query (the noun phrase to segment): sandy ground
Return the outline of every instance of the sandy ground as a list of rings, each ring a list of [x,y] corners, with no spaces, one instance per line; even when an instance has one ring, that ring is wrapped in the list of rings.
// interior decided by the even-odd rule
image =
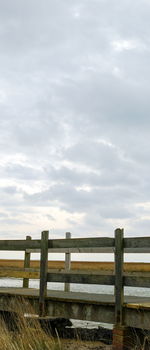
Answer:
[[[112,350],[112,345],[107,345],[103,343],[98,341],[98,342],[88,342],[77,340],[63,339],[62,341],[61,339],[61,344],[58,344],[60,349],[61,350]]]

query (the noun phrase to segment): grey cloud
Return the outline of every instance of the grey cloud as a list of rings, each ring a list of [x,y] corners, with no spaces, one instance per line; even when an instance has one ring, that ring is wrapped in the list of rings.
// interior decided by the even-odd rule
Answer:
[[[77,190],[70,185],[65,184],[61,185],[57,184],[48,190],[44,192],[37,193],[33,195],[25,195],[25,200],[31,204],[37,206],[56,206],[56,205],[62,209],[64,209],[71,213],[78,212],[84,213],[89,212],[93,210],[97,211],[99,207],[99,212],[102,217],[105,218],[109,216],[110,218],[115,217],[121,217],[134,216],[133,210],[131,211],[126,207],[133,202],[134,202],[138,194],[131,190],[122,188],[109,188],[109,192],[107,188],[97,188],[89,192],[82,190]],[[115,205],[116,209],[113,209]]]
[[[81,226],[83,233],[94,227],[95,231],[108,230],[117,222],[126,224],[139,232],[145,210],[140,212],[136,205],[140,202],[148,202],[150,193],[149,182],[149,158],[150,154],[149,127],[149,114],[150,110],[149,95],[149,36],[150,32],[149,25],[150,6],[148,1],[137,0],[136,4],[128,0],[119,1],[79,0],[47,1],[43,2],[32,0],[24,2],[17,0],[11,2],[7,0],[0,3],[0,37],[1,43],[0,54],[0,141],[1,213],[6,212],[10,226],[14,216],[14,224],[20,226],[20,219],[28,225],[28,218],[31,211],[36,210],[41,206],[43,211],[42,217],[53,221],[53,215],[47,216],[47,209],[52,206],[67,213],[69,227],[75,224],[78,233]],[[84,214],[84,220],[78,223],[76,219],[72,218],[72,213]],[[149,221],[144,225],[147,234]],[[114,43],[121,46],[116,50]],[[18,218],[14,215],[18,211]]]
[[[35,169],[31,167],[27,166],[23,166],[19,164],[8,164],[8,165],[4,167],[0,167],[0,172],[1,176],[4,176],[8,178],[15,179],[19,179],[27,181],[41,179],[43,178],[43,174],[42,169]],[[10,186],[7,190],[7,191],[9,190],[10,192]],[[14,192],[16,192],[16,189],[14,189]]]
[[[4,213],[1,212],[0,215],[0,220],[3,219],[7,219],[8,218],[8,214]]]

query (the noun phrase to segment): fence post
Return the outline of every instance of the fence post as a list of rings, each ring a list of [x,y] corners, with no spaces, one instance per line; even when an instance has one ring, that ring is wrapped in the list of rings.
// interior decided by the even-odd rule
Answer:
[[[30,256],[31,254],[25,250],[24,261],[24,268],[29,268],[30,266]],[[29,278],[24,278],[23,281],[23,288],[28,288],[29,286]],[[26,236],[26,240],[30,240],[32,239],[31,236]]]
[[[65,271],[69,271],[71,267],[71,253],[65,253]],[[65,283],[64,287],[64,291],[67,292],[71,291],[70,290],[70,283]],[[70,239],[71,238],[71,234],[70,232],[66,232],[66,239]]]
[[[116,229],[115,232],[115,324],[113,330],[113,345],[112,349],[115,350],[126,350],[131,348],[131,335],[130,328],[126,326],[124,326],[123,313],[124,292],[123,277],[123,269],[124,247],[123,236],[124,232],[123,229]]]
[[[40,268],[40,285],[39,304],[39,314],[40,316],[44,316],[46,310],[45,309],[45,299],[47,292],[47,279],[48,261],[48,245],[49,231],[43,231],[41,235],[41,249]]]
[[[124,295],[123,276],[123,261],[124,255],[123,238],[124,230],[119,228],[115,230],[115,324],[122,325],[123,323],[123,307]]]

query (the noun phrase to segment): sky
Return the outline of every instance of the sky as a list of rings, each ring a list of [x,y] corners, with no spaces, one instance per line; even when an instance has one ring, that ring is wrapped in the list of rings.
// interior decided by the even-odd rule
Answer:
[[[0,1],[0,206],[0,239],[23,239],[28,235],[38,239],[42,230],[49,230],[52,238],[64,238],[66,230],[71,232],[73,237],[102,236],[113,236],[116,227],[124,228],[126,236],[150,236],[150,139],[149,135],[150,119],[150,97],[149,92],[150,70],[150,2],[146,0],[131,1],[127,0],[26,0]]]

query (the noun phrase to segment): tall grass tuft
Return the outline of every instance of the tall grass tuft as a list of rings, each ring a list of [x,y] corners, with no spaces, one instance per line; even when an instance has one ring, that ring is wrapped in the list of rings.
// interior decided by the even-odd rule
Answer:
[[[17,318],[14,319],[14,327],[15,331],[11,331],[9,321],[8,319],[8,324],[4,320],[2,313],[0,315],[0,350],[56,350],[60,350],[61,346],[58,340],[55,341],[54,338],[44,332],[41,327],[38,321],[37,317],[30,318],[24,316],[23,305],[17,305]],[[30,315],[33,314],[33,310],[29,309],[28,312]],[[12,319],[11,322],[12,324]]]

